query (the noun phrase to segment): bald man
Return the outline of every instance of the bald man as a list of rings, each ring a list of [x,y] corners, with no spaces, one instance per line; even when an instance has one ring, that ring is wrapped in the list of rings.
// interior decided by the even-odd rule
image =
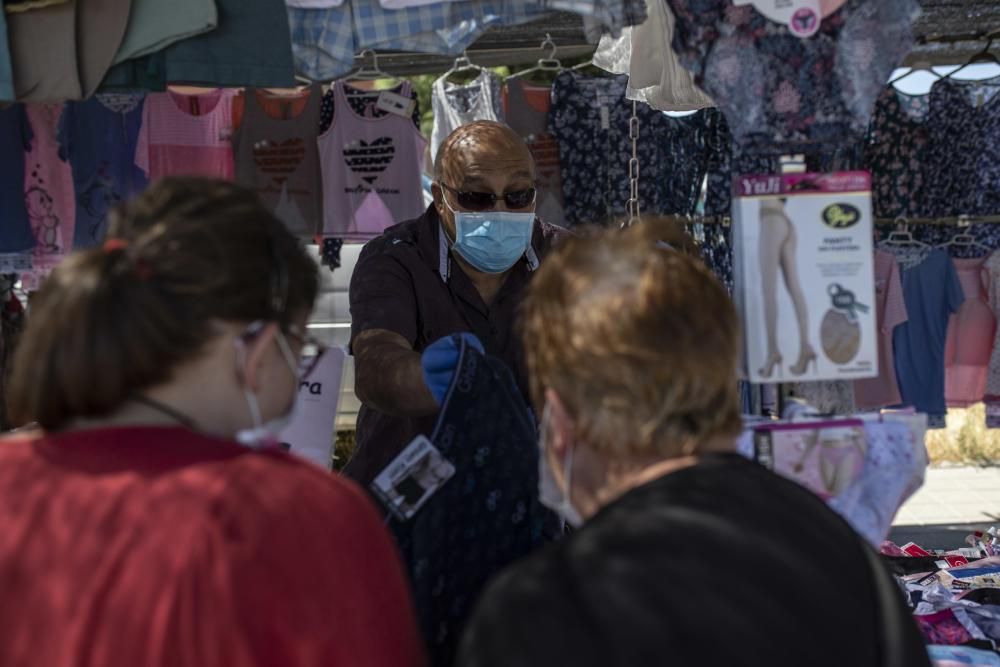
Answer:
[[[442,143],[435,163],[434,202],[421,217],[392,227],[364,248],[350,285],[350,304],[353,323],[351,346],[356,365],[356,393],[362,403],[357,426],[357,448],[345,472],[366,487],[415,436],[432,434],[439,408],[440,389],[425,381],[420,355],[432,344],[453,334],[473,334],[489,354],[506,361],[526,398],[528,389],[521,347],[514,320],[526,287],[560,230],[535,219],[535,168],[531,154],[521,137],[500,123],[482,121],[460,127]]]

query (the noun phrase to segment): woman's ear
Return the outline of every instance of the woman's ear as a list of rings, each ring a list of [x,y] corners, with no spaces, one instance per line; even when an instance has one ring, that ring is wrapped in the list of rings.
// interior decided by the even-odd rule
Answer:
[[[563,401],[553,389],[549,388],[545,392],[545,398],[548,411],[549,444],[554,454],[561,460],[564,456],[573,439],[574,424]]]
[[[246,387],[256,394],[263,384],[264,376],[264,362],[276,343],[276,337],[279,329],[277,323],[267,323],[259,332],[248,339],[242,339],[236,343],[242,351],[238,359],[238,372]]]

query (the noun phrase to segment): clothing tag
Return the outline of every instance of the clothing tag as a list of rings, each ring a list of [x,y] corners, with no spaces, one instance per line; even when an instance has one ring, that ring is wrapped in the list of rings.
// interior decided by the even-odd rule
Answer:
[[[455,468],[426,437],[421,435],[414,439],[376,478],[370,487],[382,500],[394,516],[403,521],[410,519],[426,504],[433,494],[455,474]]]
[[[610,117],[610,111],[609,107],[605,106],[600,107],[601,122],[601,126],[603,130],[609,130],[611,126]]]
[[[979,110],[985,105],[985,93],[979,92],[977,96],[977,103],[976,105]]]
[[[985,405],[986,409],[986,422],[987,428],[992,429],[1000,428],[1000,401],[992,400],[988,399]]]
[[[395,93],[391,91],[383,91],[379,95],[376,106],[379,110],[403,117],[408,117],[412,116],[415,103],[413,99]]]

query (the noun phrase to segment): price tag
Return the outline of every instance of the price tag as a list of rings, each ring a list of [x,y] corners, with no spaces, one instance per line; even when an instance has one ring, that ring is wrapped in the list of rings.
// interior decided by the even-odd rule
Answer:
[[[411,98],[400,95],[391,91],[384,91],[379,94],[376,107],[380,110],[403,117],[408,117],[412,116],[414,109],[415,101]]]
[[[1000,428],[1000,400],[992,400],[988,399],[985,405],[986,409],[986,422],[987,428],[992,429]]]
[[[427,503],[434,493],[455,474],[455,468],[425,436],[419,436],[377,476],[371,487],[393,515],[404,521],[410,519]]]

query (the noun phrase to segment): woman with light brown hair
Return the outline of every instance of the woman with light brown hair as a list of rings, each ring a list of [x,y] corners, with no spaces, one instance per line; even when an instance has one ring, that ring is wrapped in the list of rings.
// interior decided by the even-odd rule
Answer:
[[[623,231],[567,239],[538,271],[524,305],[524,336],[534,401],[541,418],[541,496],[579,530],[509,569],[486,591],[468,628],[458,663],[464,667],[629,667],[658,665],[859,667],[929,665],[920,635],[891,579],[855,532],[811,492],[733,453],[741,424],[737,395],[737,369],[740,340],[736,312],[724,288],[700,261],[679,250],[678,229],[668,222],[644,223]]]
[[[253,193],[228,183],[187,179],[161,181],[114,218],[104,246],[67,258],[35,298],[16,358],[10,397],[14,418],[40,428],[0,441],[0,661],[5,667],[234,666],[315,667],[332,665],[386,667],[424,664],[403,572],[382,522],[359,488],[272,447],[277,428],[318,356],[302,360],[306,324],[318,290],[317,266],[295,239]]]

